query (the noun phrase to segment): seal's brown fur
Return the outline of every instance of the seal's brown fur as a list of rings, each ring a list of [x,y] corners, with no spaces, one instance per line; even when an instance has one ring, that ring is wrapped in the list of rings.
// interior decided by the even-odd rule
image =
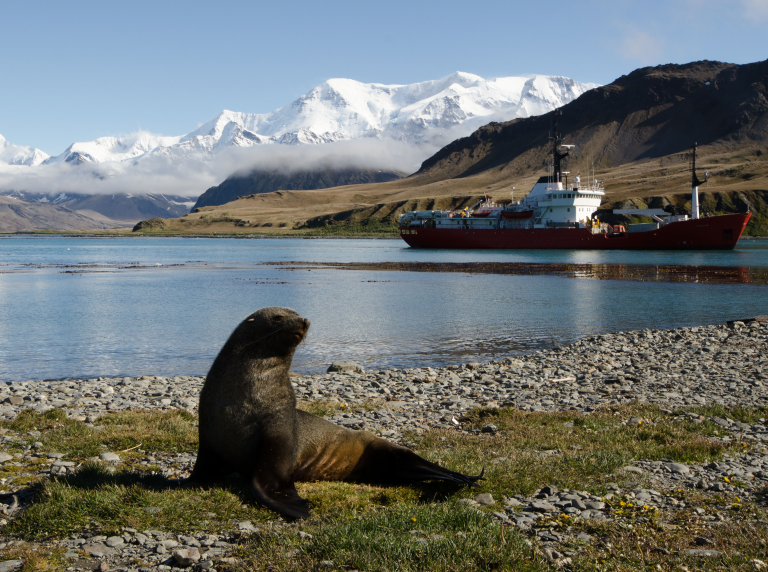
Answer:
[[[236,328],[213,363],[200,396],[199,417],[199,453],[191,478],[195,480],[212,479],[236,471],[251,478],[252,491],[260,503],[289,518],[303,518],[309,515],[306,503],[298,494],[293,484],[297,481],[338,480],[379,484],[398,484],[434,479],[472,485],[479,477],[470,477],[444,469],[420,457],[408,449],[381,439],[368,432],[344,428],[297,409],[289,374],[295,348],[305,336],[310,324],[290,308],[263,308],[252,314]]]

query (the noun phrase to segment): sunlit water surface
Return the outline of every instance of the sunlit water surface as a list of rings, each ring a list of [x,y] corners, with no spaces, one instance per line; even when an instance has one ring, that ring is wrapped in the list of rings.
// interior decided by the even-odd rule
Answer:
[[[401,240],[123,238],[13,237],[0,238],[0,381],[71,377],[205,374],[221,345],[237,324],[249,313],[263,306],[289,306],[313,322],[308,335],[295,354],[294,370],[307,373],[324,371],[332,360],[356,360],[368,368],[430,366],[499,358],[563,344],[588,335],[610,331],[709,324],[768,313],[768,287],[748,284],[713,285],[680,283],[657,283],[534,276],[335,270],[294,270],[261,264],[282,261],[325,262],[553,262],[710,265],[768,268],[768,240],[742,240],[733,252],[490,251],[433,251],[409,249]]]

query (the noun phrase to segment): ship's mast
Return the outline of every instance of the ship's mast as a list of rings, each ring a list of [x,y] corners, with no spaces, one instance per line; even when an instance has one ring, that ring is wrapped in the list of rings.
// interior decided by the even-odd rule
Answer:
[[[567,150],[564,152],[559,150],[559,148],[562,144],[562,137],[557,130],[557,119],[561,114],[560,110],[556,108],[552,122],[552,133],[550,138],[553,142],[553,160],[554,170],[553,175],[554,179],[553,182],[556,183],[561,182],[562,171],[561,168],[561,161],[570,154]]]
[[[691,167],[691,172],[692,180],[691,178],[692,190],[692,200],[691,211],[692,219],[699,219],[699,206],[698,187],[706,182],[708,178],[708,174],[706,171],[704,181],[699,180],[696,174],[696,155],[697,143],[695,143],[692,148]]]

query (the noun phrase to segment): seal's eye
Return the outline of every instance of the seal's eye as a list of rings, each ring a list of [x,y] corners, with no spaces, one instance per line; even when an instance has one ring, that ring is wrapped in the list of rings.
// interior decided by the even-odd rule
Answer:
[[[255,318],[251,318],[247,319],[248,322],[252,322],[255,321]]]
[[[274,324],[275,323],[282,321],[285,316],[283,315],[276,315],[271,318],[271,320]]]

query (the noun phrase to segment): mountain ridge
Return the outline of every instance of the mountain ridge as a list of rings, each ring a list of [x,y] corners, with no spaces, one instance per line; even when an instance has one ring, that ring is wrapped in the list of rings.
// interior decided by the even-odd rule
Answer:
[[[164,136],[142,131],[122,137],[106,136],[90,141],[72,143],[63,153],[43,159],[45,164],[67,163],[74,165],[109,161],[130,162],[152,157],[176,158],[214,154],[225,148],[273,144],[315,144],[367,137],[374,137],[416,143],[439,138],[444,130],[463,129],[468,132],[498,115],[506,119],[540,113],[567,102],[597,85],[589,83],[580,83],[566,77],[538,75],[487,79],[465,72],[457,72],[443,78],[408,85],[367,83],[341,78],[327,80],[289,104],[267,113],[249,113],[224,110],[204,124],[184,135]]]

